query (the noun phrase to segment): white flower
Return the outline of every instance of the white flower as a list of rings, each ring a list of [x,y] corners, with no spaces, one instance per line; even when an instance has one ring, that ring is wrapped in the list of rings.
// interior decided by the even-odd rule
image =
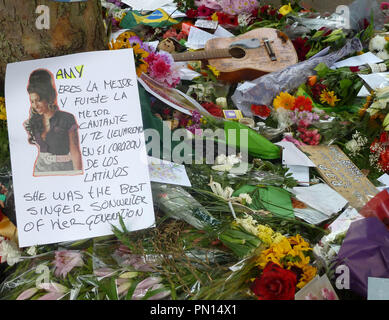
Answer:
[[[227,99],[224,97],[220,97],[216,99],[216,104],[220,106],[224,109],[228,107],[227,103]]]
[[[370,41],[369,46],[369,50],[375,54],[378,57],[384,60],[385,60],[389,59],[389,54],[386,49],[385,46],[386,46],[388,42],[386,41],[385,37],[378,35],[377,35]]]
[[[227,156],[223,154],[221,155],[220,155],[216,158],[215,163],[218,165],[226,164],[227,160]]]
[[[257,235],[258,233],[257,225],[257,221],[254,220],[253,217],[246,214],[244,217],[245,218],[237,218],[235,219],[236,223],[240,225],[243,229],[249,233],[254,234],[252,235]]]
[[[27,249],[27,254],[31,256],[35,256],[37,254],[37,250],[36,246],[31,246],[33,247],[29,247],[28,251]]]
[[[242,203],[252,204],[250,203],[252,203],[252,199],[248,194],[244,193],[243,193],[239,195],[239,198]]]
[[[236,164],[240,163],[241,162],[241,158],[240,153],[237,157],[237,155],[232,155],[227,157],[227,164],[229,164],[233,166]]]
[[[213,193],[227,200],[228,200],[231,198],[234,191],[231,187],[226,187],[224,190],[221,185],[222,184],[213,181],[211,176],[211,180],[209,184],[209,185]]]
[[[242,13],[238,15],[238,23],[240,27],[244,27],[248,25],[254,17],[249,13]]]
[[[0,252],[1,262],[6,262],[11,266],[21,261],[21,253],[18,247],[15,242],[8,240],[3,239],[5,238],[0,237]]]
[[[387,42],[383,36],[378,35],[371,39],[371,40],[369,44],[369,50],[372,51],[379,51],[383,50]]]
[[[216,171],[220,171],[224,172],[227,171],[229,172],[232,168],[234,166],[227,164],[224,164],[220,165],[212,166],[212,169]]]
[[[222,171],[222,172],[226,171],[230,171],[233,167],[235,165],[241,162],[241,156],[240,154],[236,155],[231,155],[227,157],[226,155],[222,154],[217,157],[215,161],[216,165],[212,167],[213,170],[218,171]]]

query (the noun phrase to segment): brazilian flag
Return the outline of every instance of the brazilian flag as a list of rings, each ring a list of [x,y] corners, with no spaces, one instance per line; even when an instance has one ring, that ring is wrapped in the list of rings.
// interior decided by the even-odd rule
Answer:
[[[134,11],[129,11],[126,15],[122,20],[119,26],[124,29],[130,29],[140,24],[146,25],[154,28],[159,27],[166,27],[177,24],[181,21],[171,18],[163,9],[158,9],[150,14],[146,15],[142,15],[139,11],[133,10]]]

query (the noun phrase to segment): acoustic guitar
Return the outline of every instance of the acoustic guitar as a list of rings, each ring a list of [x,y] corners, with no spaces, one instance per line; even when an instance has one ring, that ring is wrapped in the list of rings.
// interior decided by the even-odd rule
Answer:
[[[244,80],[253,80],[265,74],[281,70],[298,62],[298,57],[295,49],[292,43],[286,34],[276,29],[268,28],[259,28],[238,36],[229,38],[216,38],[208,40],[204,50],[198,51],[179,53],[173,54],[174,61],[181,61],[208,60],[209,64],[221,72],[219,79],[229,82],[238,82]]]

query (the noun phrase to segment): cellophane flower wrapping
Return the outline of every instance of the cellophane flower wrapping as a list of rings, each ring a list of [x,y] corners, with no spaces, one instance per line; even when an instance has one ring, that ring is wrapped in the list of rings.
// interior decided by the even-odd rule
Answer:
[[[350,54],[362,50],[362,44],[358,38],[350,39],[343,48],[335,52],[330,53],[324,56],[315,56],[303,62],[291,66],[280,71],[271,73],[252,81],[249,88],[245,86],[238,87],[234,94],[232,95],[232,99],[236,106],[247,116],[252,116],[251,107],[252,104],[271,105],[274,99],[280,92],[291,91],[298,88],[302,84],[306,82],[306,79],[314,74],[314,68],[320,63],[324,63],[329,67],[342,58]]]
[[[337,266],[344,265],[349,269],[350,278],[349,282],[351,290],[365,298],[367,297],[368,281],[368,277],[385,278],[389,278],[389,232],[385,225],[380,220],[375,217],[369,217],[352,223],[347,233],[337,257]]]

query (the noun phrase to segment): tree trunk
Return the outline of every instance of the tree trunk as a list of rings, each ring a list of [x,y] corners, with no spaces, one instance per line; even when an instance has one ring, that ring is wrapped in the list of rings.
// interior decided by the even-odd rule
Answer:
[[[67,3],[55,2],[51,0],[0,0],[0,91],[3,86],[6,67],[7,63],[62,55],[88,51],[102,50],[106,48],[107,39],[103,22],[100,0],[89,0],[86,2],[73,2]],[[38,5],[46,5],[49,9],[50,24],[48,29],[38,29],[36,25],[37,19],[43,16],[41,11],[36,13]]]

